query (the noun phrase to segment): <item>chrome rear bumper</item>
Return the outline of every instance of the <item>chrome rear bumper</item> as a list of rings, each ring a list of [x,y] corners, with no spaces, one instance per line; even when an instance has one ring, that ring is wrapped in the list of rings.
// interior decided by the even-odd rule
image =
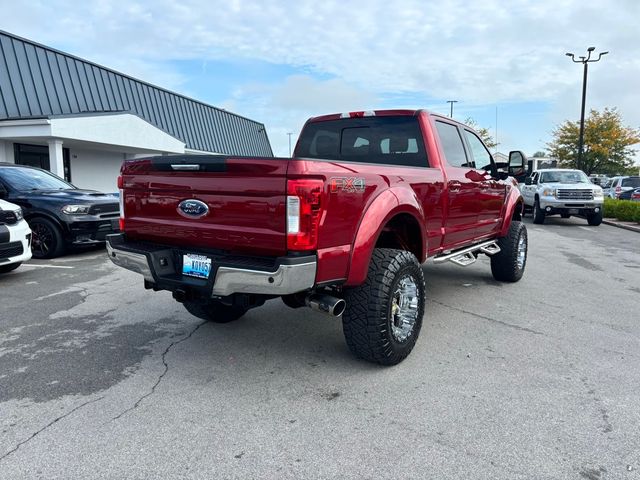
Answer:
[[[231,265],[233,258],[212,256],[213,268],[211,278],[207,280],[183,276],[177,263],[171,247],[159,246],[143,246],[139,244],[127,242],[123,234],[107,236],[106,242],[109,259],[117,265],[142,275],[146,281],[159,289],[174,291],[188,289],[199,291],[213,297],[224,297],[235,293],[277,295],[286,295],[310,289],[315,283],[317,260],[315,255],[300,257],[281,257],[274,259],[271,266],[260,265],[252,268],[249,262],[243,261],[241,266]]]

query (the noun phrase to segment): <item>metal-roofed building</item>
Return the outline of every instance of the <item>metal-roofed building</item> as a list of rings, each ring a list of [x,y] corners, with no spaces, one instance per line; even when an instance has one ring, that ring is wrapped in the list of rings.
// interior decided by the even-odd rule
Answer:
[[[213,153],[254,156],[273,156],[272,150],[263,124],[152,85],[93,63],[16,36],[0,30],[0,162],[19,163],[45,168],[83,188],[114,191],[117,174],[123,159],[152,154],[187,153]]]

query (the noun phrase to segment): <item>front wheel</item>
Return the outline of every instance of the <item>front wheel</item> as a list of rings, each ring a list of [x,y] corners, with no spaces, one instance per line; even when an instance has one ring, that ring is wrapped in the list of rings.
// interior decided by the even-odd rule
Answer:
[[[540,208],[539,201],[536,199],[534,203],[533,212],[533,223],[538,224],[543,224],[545,220],[545,211]]]
[[[598,226],[602,223],[603,215],[602,210],[599,210],[599,212],[587,215],[587,220],[589,225],[592,226]]]
[[[526,266],[528,246],[527,231],[525,226],[522,222],[512,220],[508,234],[504,237],[499,238],[497,243],[500,248],[500,252],[491,256],[491,268],[494,279],[499,281],[512,282],[518,282],[522,277]]]
[[[236,320],[242,317],[247,312],[246,308],[235,306],[230,306],[214,300],[209,300],[204,302],[186,301],[183,304],[186,310],[191,314],[201,319],[217,323],[228,323]]]
[[[45,218],[38,217],[33,219],[28,222],[32,232],[32,241],[31,245],[32,251],[32,256],[37,259],[48,259],[56,257],[63,253],[64,247],[62,234],[59,228],[51,221]]]
[[[384,365],[396,365],[407,357],[415,345],[421,328],[425,305],[425,282],[423,272],[417,259],[412,253],[402,250],[378,248],[373,251],[365,284],[345,291],[346,309],[342,316],[345,339],[350,350],[359,358]]]

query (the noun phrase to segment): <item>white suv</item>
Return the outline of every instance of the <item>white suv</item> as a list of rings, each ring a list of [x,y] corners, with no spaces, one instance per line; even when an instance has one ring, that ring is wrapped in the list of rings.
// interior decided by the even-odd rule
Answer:
[[[602,188],[591,183],[585,173],[579,170],[565,169],[544,169],[536,172],[525,180],[525,184],[520,186],[525,206],[525,211],[529,210],[533,212],[533,223],[542,224],[548,215],[560,214],[562,218],[568,218],[572,215],[579,215],[585,217],[590,225],[595,226],[599,225],[602,221],[604,197]]]
[[[17,268],[21,263],[30,259],[32,255],[31,250],[31,231],[26,221],[24,220],[22,211],[20,207],[0,199],[0,273],[7,273]]]

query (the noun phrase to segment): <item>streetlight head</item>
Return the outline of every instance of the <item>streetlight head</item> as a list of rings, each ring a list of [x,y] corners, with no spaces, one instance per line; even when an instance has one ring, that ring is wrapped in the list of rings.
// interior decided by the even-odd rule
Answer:
[[[595,47],[589,47],[588,50],[588,52],[591,52],[595,50]]]
[[[606,51],[599,54],[602,56],[605,55],[609,53],[610,52]]]
[[[572,57],[575,55],[571,53],[567,53],[564,55],[571,57]]]

